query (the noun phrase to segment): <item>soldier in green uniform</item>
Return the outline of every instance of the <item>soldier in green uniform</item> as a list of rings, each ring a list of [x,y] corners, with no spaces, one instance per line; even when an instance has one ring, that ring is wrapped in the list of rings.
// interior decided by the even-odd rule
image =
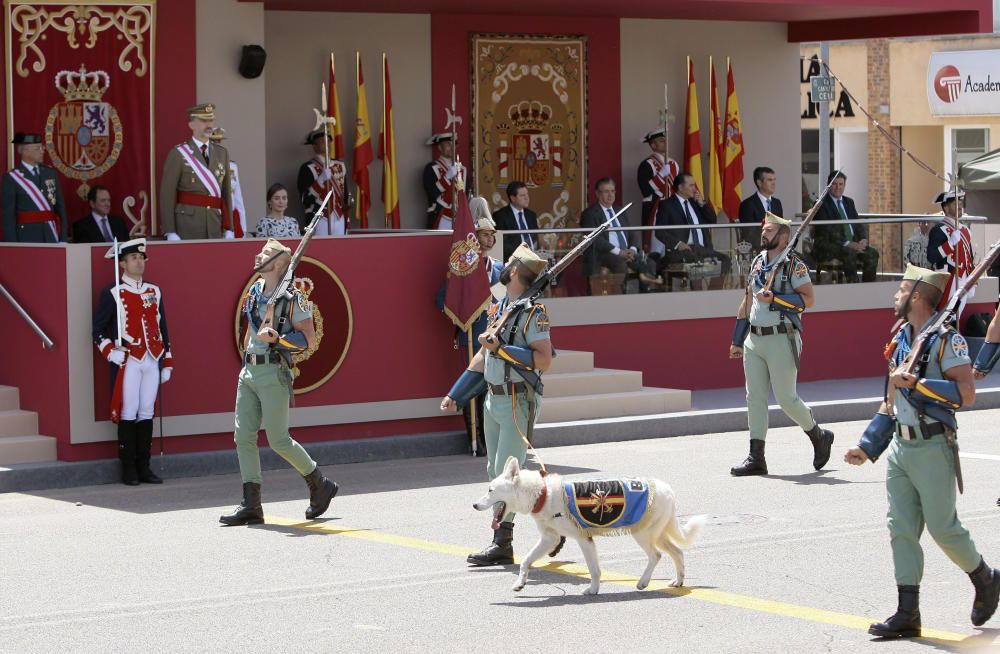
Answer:
[[[545,307],[537,303],[511,309],[511,304],[527,290],[546,267],[547,262],[522,243],[512,254],[499,279],[506,288],[506,297],[491,307],[487,330],[477,338],[482,346],[441,404],[442,411],[455,411],[484,390],[488,391],[485,404],[484,427],[487,451],[487,476],[491,480],[500,474],[508,457],[514,456],[523,466],[527,451],[527,445],[541,402],[540,374],[550,367],[553,356],[549,330],[549,321]],[[468,563],[481,566],[513,564],[513,515],[501,503],[494,519],[494,537],[492,542],[480,552],[468,555]]]
[[[762,251],[752,262],[747,290],[738,310],[736,325],[729,353],[730,358],[743,358],[746,385],[750,436],[750,453],[742,464],[731,469],[733,476],[766,475],[768,471],[764,454],[768,420],[769,388],[773,392],[783,411],[805,431],[814,448],[813,467],[818,471],[828,462],[834,434],[819,426],[810,410],[797,395],[796,385],[801,349],[801,314],[814,302],[814,293],[807,266],[794,251],[780,263],[771,290],[763,290],[775,264],[775,260],[786,247],[790,236],[790,221],[769,212],[765,215],[761,236]]]
[[[3,175],[2,188],[2,215],[4,240],[11,242],[55,243],[66,240],[67,226],[65,207],[57,172],[43,163],[45,150],[42,137],[37,134],[27,134],[18,132],[12,141],[16,148],[20,160],[19,164]]]
[[[909,264],[895,296],[894,308],[898,317],[907,321],[893,338],[886,352],[890,370],[886,399],[857,444],[845,453],[845,462],[856,465],[875,460],[888,448],[887,468],[888,522],[898,596],[898,611],[884,622],[870,625],[869,634],[887,638],[920,636],[919,587],[923,572],[923,553],[919,541],[925,525],[937,544],[951,560],[969,575],[976,592],[970,619],[975,627],[983,624],[995,613],[1000,595],[1000,570],[988,567],[956,513],[956,484],[961,491],[961,478],[958,465],[956,409],[974,403],[975,389],[967,342],[952,327],[943,335],[935,334],[912,373],[904,372],[912,346],[923,327],[934,319],[942,294],[950,281],[948,272],[936,272]]]
[[[316,340],[312,318],[312,307],[297,289],[292,296],[279,299],[274,305],[273,318],[269,320],[267,302],[273,294],[286,292],[279,285],[291,257],[291,250],[276,240],[270,238],[255,259],[255,269],[262,276],[250,288],[243,300],[242,310],[247,322],[244,365],[240,373],[236,396],[235,441],[243,486],[243,502],[230,514],[220,517],[220,522],[229,525],[261,524],[264,520],[261,502],[261,470],[257,440],[262,421],[270,448],[288,461],[305,479],[310,492],[310,504],[304,514],[310,521],[324,513],[338,490],[338,485],[324,476],[302,446],[291,437],[288,431],[288,417],[292,388],[290,357],[315,345]]]

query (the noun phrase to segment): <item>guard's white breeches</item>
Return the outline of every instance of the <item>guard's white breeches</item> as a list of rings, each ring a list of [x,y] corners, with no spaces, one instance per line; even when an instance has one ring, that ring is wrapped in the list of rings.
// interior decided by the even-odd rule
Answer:
[[[129,355],[125,369],[122,390],[122,409],[121,420],[129,421],[153,419],[154,411],[154,405],[160,378],[160,371],[158,362],[147,352],[140,361]]]

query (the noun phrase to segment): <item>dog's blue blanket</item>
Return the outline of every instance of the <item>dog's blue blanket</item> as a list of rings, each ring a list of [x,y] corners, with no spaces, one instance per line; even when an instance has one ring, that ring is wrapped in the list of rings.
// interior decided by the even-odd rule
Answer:
[[[599,479],[564,482],[564,491],[569,512],[582,528],[620,529],[629,527],[640,521],[647,509],[649,490],[648,484],[645,480],[633,478]]]

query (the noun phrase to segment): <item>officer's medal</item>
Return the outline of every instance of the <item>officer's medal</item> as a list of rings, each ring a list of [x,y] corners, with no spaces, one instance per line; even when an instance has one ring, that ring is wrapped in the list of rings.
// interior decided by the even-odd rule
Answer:
[[[56,191],[55,180],[51,179],[45,179],[46,190],[46,194],[50,205],[55,206],[56,204]]]

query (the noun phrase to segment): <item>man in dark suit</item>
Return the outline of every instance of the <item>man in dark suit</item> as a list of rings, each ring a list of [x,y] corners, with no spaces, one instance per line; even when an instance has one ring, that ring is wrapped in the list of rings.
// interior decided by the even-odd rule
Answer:
[[[6,241],[49,243],[65,241],[67,228],[64,202],[56,169],[43,165],[45,146],[41,135],[18,132],[12,140],[20,160],[19,164],[4,174],[2,180],[2,208],[3,236]]]
[[[739,209],[739,222],[744,223],[752,223],[757,227],[741,229],[740,239],[751,243],[755,250],[759,248],[761,231],[760,226],[767,211],[783,218],[783,209],[780,199],[774,197],[776,186],[776,175],[773,169],[765,166],[761,166],[754,169],[753,176],[757,191],[752,195],[741,202]]]
[[[111,242],[116,238],[120,244],[130,240],[129,230],[124,220],[117,216],[109,215],[111,207],[111,195],[109,190],[101,185],[96,185],[89,190],[87,197],[91,208],[91,214],[75,221],[72,227],[75,243],[92,243]]]
[[[815,225],[813,232],[814,239],[813,258],[818,262],[825,262],[834,259],[841,261],[848,282],[854,282],[860,264],[863,282],[875,281],[879,257],[879,252],[868,244],[868,231],[865,225],[852,222],[843,222],[843,225]],[[859,218],[853,199],[844,195],[846,184],[846,175],[836,170],[827,181],[830,188],[815,217],[817,221],[855,221]]]
[[[624,224],[620,218],[615,218],[610,228],[599,235],[584,254],[584,272],[587,277],[599,273],[602,267],[608,268],[612,273],[621,274],[629,270],[637,272],[641,283],[647,285],[658,285],[663,282],[655,274],[656,261],[647,258],[634,244],[629,232],[620,229]],[[581,214],[580,227],[594,229],[618,213],[614,206],[616,195],[616,187],[612,178],[602,178],[595,184],[596,201]]]
[[[521,181],[511,181],[506,190],[508,197],[509,204],[495,212],[493,216],[498,231],[521,230],[539,230],[536,213],[527,208],[530,202],[528,189],[525,183]],[[503,244],[503,258],[504,262],[508,261],[511,255],[518,246],[523,243],[534,251],[538,251],[538,234],[505,234]]]
[[[689,229],[655,230],[655,236],[666,245],[665,263],[690,262],[714,258],[722,263],[721,280],[728,274],[731,264],[729,256],[714,250],[712,240],[712,229],[700,229],[697,225],[713,225],[717,223],[717,215],[705,201],[696,185],[692,175],[682,171],[673,180],[673,195],[659,204],[655,224],[659,226],[674,225],[689,225]]]

